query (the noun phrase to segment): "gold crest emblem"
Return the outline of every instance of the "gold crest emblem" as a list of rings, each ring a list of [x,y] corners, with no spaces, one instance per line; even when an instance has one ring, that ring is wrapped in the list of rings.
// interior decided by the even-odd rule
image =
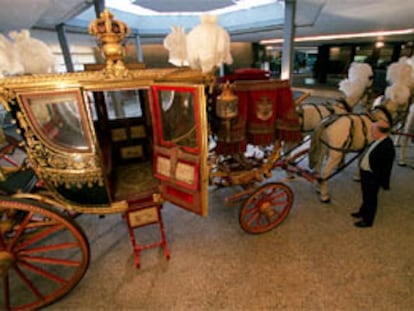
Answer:
[[[263,121],[266,121],[272,117],[273,113],[273,106],[272,101],[266,96],[262,96],[264,97],[261,97],[260,101],[256,103],[256,114],[257,118]]]

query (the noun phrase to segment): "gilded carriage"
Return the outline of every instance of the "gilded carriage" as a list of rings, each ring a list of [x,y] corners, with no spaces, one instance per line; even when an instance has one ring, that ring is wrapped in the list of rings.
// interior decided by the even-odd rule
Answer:
[[[229,83],[220,84],[215,74],[186,68],[148,69],[142,64],[123,64],[119,43],[128,30],[119,22],[97,20],[90,29],[101,39],[107,59],[105,65],[91,65],[83,72],[12,77],[0,81],[0,97],[2,103],[12,117],[17,136],[6,141],[1,154],[4,160],[15,148],[24,150],[24,159],[22,163],[2,168],[0,187],[0,268],[2,279],[1,309],[32,310],[45,306],[64,296],[81,280],[89,265],[89,247],[87,238],[73,216],[83,213],[98,214],[120,213],[126,217],[129,227],[143,223],[159,222],[161,205],[166,201],[202,216],[208,216],[208,185],[241,186],[243,190],[228,201],[247,198],[240,211],[240,222],[243,229],[250,233],[262,233],[276,227],[287,215],[293,203],[293,194],[289,187],[277,182],[261,185],[262,181],[269,177],[280,156],[279,138],[284,135],[293,137],[298,130],[294,113],[292,93],[288,81],[278,81],[253,75],[232,77]],[[262,162],[253,166],[243,155],[247,144],[270,145],[270,150]],[[169,253],[164,237],[158,245],[163,247],[168,259]],[[238,164],[236,169],[229,161],[236,158]]]

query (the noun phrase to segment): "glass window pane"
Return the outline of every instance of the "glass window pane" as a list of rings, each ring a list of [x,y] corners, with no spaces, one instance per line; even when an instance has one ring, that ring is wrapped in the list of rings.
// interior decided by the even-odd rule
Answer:
[[[108,116],[110,120],[120,119],[125,118],[142,117],[143,113],[142,112],[141,107],[138,90],[125,90],[121,91],[109,91],[105,92],[105,101],[107,106]]]
[[[77,94],[52,94],[48,95],[36,96],[26,98],[26,102],[30,111],[30,115],[34,123],[44,137],[46,137],[55,144],[62,147],[80,149],[88,149],[88,141],[82,121]]]
[[[171,142],[178,145],[195,148],[197,147],[196,134],[196,125],[194,111],[194,94],[190,92],[165,90],[159,90],[158,95],[161,115],[163,140]]]

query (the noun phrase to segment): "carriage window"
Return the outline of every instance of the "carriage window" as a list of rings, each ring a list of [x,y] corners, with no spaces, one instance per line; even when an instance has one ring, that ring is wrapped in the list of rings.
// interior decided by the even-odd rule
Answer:
[[[42,136],[47,138],[55,144],[62,147],[84,150],[89,148],[88,138],[85,131],[85,128],[82,122],[82,117],[79,102],[79,97],[77,93],[65,93],[61,94],[45,94],[27,95],[22,98],[29,112],[29,115],[34,125],[40,132]]]
[[[196,134],[196,122],[194,112],[194,94],[190,92],[170,90],[159,90],[158,93],[162,126],[162,132],[163,140],[169,142],[182,146],[185,146],[193,148],[197,147]]]
[[[107,106],[108,116],[110,120],[126,118],[142,117],[142,114],[138,90],[126,90],[124,91],[111,91],[105,92],[105,101]]]
[[[105,106],[106,110],[105,114],[107,114],[109,120],[113,120],[129,118],[133,118],[142,117],[143,113],[141,107],[141,103],[139,95],[139,90],[122,90],[120,91],[107,91],[103,92]],[[87,99],[92,113],[93,120],[97,120],[97,114],[95,104],[95,100],[92,92],[86,92]]]

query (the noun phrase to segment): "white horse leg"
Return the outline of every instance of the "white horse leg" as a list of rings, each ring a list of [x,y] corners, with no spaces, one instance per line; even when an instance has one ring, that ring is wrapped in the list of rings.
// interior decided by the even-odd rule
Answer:
[[[405,136],[405,134],[402,138],[400,153],[400,155],[398,163],[399,166],[406,166],[406,149],[408,141],[408,136]]]
[[[328,159],[324,168],[323,172],[321,176],[322,180],[320,182],[320,201],[324,203],[326,203],[330,202],[330,198],[328,186],[328,181],[327,179],[331,174],[334,168],[338,166],[339,162],[340,163],[343,156],[343,153],[338,151],[332,150],[330,150],[329,153]]]
[[[325,145],[322,145],[320,151],[319,156],[318,154],[318,159],[313,169],[313,174],[318,177],[321,177],[322,167],[325,159],[328,153],[328,149],[327,148]],[[318,180],[315,184],[315,189],[317,193],[320,193],[321,191],[321,182],[319,181]]]
[[[400,136],[402,135],[395,135],[394,140],[394,146],[397,147],[401,147],[404,143],[403,141],[401,144],[401,138]]]
[[[408,136],[404,135],[402,139],[400,154],[398,165],[402,166],[406,166],[406,149],[408,142]],[[414,120],[414,105],[411,105],[406,120],[404,128],[404,133],[410,133],[412,126],[413,128]]]

